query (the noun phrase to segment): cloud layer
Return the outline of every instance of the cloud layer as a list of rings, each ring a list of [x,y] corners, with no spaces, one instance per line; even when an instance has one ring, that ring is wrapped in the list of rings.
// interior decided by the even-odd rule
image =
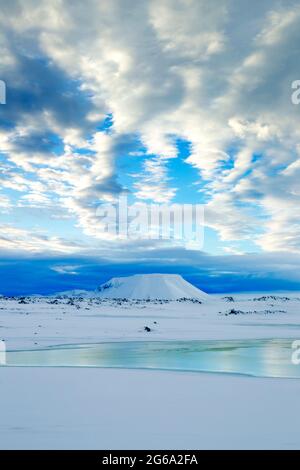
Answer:
[[[226,250],[240,249],[240,241],[252,242],[257,250],[298,252],[300,247],[299,182],[300,173],[299,118],[300,108],[291,103],[291,83],[299,78],[300,8],[298,1],[275,1],[186,0],[92,0],[10,1],[0,0],[1,13],[0,24],[1,77],[8,85],[7,105],[0,108],[0,130],[1,182],[0,209],[4,214],[16,207],[28,210],[47,207],[53,217],[68,216],[75,220],[74,227],[92,239],[107,240],[102,223],[96,215],[97,205],[112,200],[125,190],[137,201],[168,202],[175,200],[181,182],[172,180],[172,168],[178,156],[177,140],[181,139],[190,144],[190,153],[183,164],[196,170],[200,191],[195,203],[206,200],[206,225],[217,232],[220,245]],[[10,238],[22,242],[22,247],[31,251],[49,249],[81,249],[71,235],[69,241],[57,234],[48,234],[43,241],[38,233],[29,241],[26,229],[11,222],[2,226],[2,248],[8,247]],[[129,161],[134,167],[128,182],[126,168]]]

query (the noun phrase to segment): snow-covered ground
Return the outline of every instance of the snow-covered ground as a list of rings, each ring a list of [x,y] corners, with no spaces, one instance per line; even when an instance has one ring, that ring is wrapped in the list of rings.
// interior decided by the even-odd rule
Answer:
[[[219,339],[270,338],[300,338],[300,293],[273,295],[247,294],[228,296],[210,296],[209,300],[203,303],[188,301],[122,301],[76,298],[44,298],[34,297],[22,299],[0,299],[0,339],[5,340],[8,349],[40,348],[49,345],[111,341],[152,340]],[[150,333],[144,330],[145,325],[151,328]]]
[[[300,449],[299,410],[300,380],[265,379],[207,374],[148,371],[96,369],[23,368],[7,368],[0,371],[1,398],[0,403],[0,449],[57,449],[222,449],[264,449]]]
[[[15,448],[194,448],[300,448],[300,436],[298,431],[300,379],[266,379],[198,373],[131,370],[36,368],[5,368],[0,368],[0,405],[0,448]],[[300,293],[284,294],[253,294],[213,296],[203,303],[188,301],[122,301],[68,297],[0,299],[0,339],[5,340],[8,349],[32,349],[51,345],[111,341],[193,339],[300,338]],[[146,325],[151,331],[144,331]]]

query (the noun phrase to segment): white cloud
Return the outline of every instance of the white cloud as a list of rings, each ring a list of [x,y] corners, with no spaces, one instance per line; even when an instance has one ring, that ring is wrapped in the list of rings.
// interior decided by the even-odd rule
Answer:
[[[61,238],[52,236],[48,236],[38,231],[22,229],[11,225],[6,224],[0,226],[0,250],[4,250],[14,252],[28,252],[35,254],[46,252],[53,253],[63,253],[68,254],[76,253],[82,250],[83,246],[77,242],[73,242],[69,240],[65,240]]]
[[[56,265],[51,267],[52,270],[60,274],[76,275],[80,274],[78,272],[78,269],[82,266],[80,265]]]
[[[136,198],[152,201],[156,201],[158,203],[167,203],[171,201],[176,193],[176,188],[169,187],[169,182],[168,173],[165,160],[158,157],[146,160],[144,167],[144,175],[137,175],[139,181],[134,184],[136,191]]]
[[[0,213],[4,213],[9,212],[9,211],[12,207],[11,201],[10,200],[6,195],[0,194]]]
[[[207,198],[207,224],[218,232],[221,240],[253,239],[264,250],[299,250],[300,218],[297,214],[300,198],[298,187],[299,175],[299,109],[290,102],[290,83],[299,77],[300,10],[298,3],[289,0],[277,8],[273,1],[253,1],[251,6],[242,2],[193,0],[109,1],[53,1],[2,2],[4,14],[1,23],[0,47],[3,52],[5,70],[11,76],[17,77],[15,85],[21,88],[29,78],[21,74],[32,70],[25,61],[46,58],[50,64],[47,70],[54,84],[57,78],[80,81],[79,98],[84,91],[92,95],[89,104],[69,111],[67,91],[60,91],[62,102],[52,95],[50,100],[45,99],[39,111],[29,113],[26,109],[11,111],[11,117],[17,121],[14,129],[1,131],[0,151],[6,155],[11,166],[3,174],[3,187],[23,192],[20,200],[43,205],[50,200],[74,213],[83,230],[91,236],[106,239],[102,225],[94,215],[98,202],[112,200],[124,189],[118,179],[118,162],[123,156],[123,148],[132,133],[139,136],[146,149],[147,158],[142,171],[136,178],[133,189],[137,198],[162,202],[171,201],[177,192],[168,173],[169,162],[177,156],[174,135],[191,142],[191,154],[186,163],[198,169],[202,179],[202,188]],[[58,134],[65,152],[60,156],[51,153],[45,132]],[[105,134],[92,127],[108,113],[113,115],[113,126],[110,133]],[[36,68],[41,77],[47,76],[44,69]],[[87,149],[86,156],[77,151],[79,147]],[[15,40],[12,48],[5,33]],[[44,141],[40,148],[33,144]]]

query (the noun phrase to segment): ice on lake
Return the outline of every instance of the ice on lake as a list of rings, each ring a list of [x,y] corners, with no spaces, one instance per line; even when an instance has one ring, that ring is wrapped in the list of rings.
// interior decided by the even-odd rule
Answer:
[[[57,346],[41,349],[6,352],[6,366],[76,367],[124,368],[143,369],[154,369],[184,371],[226,373],[250,375],[260,377],[271,377],[300,378],[300,367],[292,363],[292,339],[250,339],[248,340],[153,341],[116,342],[93,344],[82,344]]]

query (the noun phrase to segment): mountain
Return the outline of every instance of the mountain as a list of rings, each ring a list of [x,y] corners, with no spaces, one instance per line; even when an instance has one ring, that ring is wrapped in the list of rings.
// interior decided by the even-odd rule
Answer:
[[[94,291],[85,290],[77,289],[73,289],[75,290],[70,290],[64,291],[49,295],[49,297],[77,297],[88,298],[97,296],[96,292]]]
[[[98,289],[97,296],[104,298],[112,298],[119,299],[124,298],[129,299],[152,300],[156,299],[169,300],[174,300],[184,298],[192,299],[197,299],[201,301],[205,301],[209,298],[208,294],[200,290],[182,278],[182,276],[174,274],[139,274],[134,276],[113,278],[109,281],[101,285]]]

